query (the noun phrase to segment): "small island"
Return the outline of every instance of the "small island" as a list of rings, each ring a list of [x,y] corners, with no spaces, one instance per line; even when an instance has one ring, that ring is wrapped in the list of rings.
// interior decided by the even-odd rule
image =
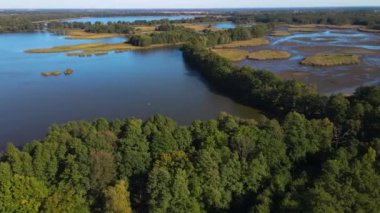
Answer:
[[[64,75],[68,76],[73,74],[74,70],[70,68],[68,68],[64,71]]]
[[[41,72],[41,75],[45,77],[60,76],[62,73],[61,71],[50,71],[48,72]],[[69,68],[67,68],[63,73],[66,76],[72,75],[74,71],[73,69]]]
[[[262,50],[254,52],[253,52],[248,55],[248,59],[254,60],[258,60],[262,61],[263,60],[276,60],[287,59],[291,57],[291,54],[285,51],[269,50]]]
[[[58,76],[62,75],[61,74],[61,72],[59,71],[51,71],[49,72],[42,72],[41,75],[45,77]]]
[[[348,65],[359,64],[360,62],[360,57],[356,55],[342,54],[320,54],[313,56],[307,57],[300,62],[300,64],[304,65],[313,66],[335,66]]]

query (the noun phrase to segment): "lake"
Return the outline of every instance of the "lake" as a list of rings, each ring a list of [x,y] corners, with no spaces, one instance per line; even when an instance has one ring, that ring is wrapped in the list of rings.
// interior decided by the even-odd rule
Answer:
[[[255,51],[265,49],[270,49],[286,51],[291,53],[292,57],[287,60],[261,61],[245,60],[239,63],[241,65],[248,65],[258,69],[266,69],[288,79],[296,79],[308,84],[316,85],[318,90],[323,93],[328,94],[339,93],[350,94],[354,92],[356,88],[362,85],[380,85],[380,34],[360,32],[356,30],[341,30],[321,29],[319,32],[305,33],[296,32],[289,36],[283,37],[269,37],[270,45],[250,48],[244,48],[250,51]],[[325,67],[315,67],[298,64],[303,58],[317,54],[333,54],[336,53],[341,53],[359,55],[362,63],[356,65]]]
[[[29,54],[22,52],[27,49],[95,42],[91,40],[67,40],[63,37],[47,33],[15,33],[0,35],[0,149],[4,149],[7,142],[12,142],[18,146],[35,139],[43,138],[51,124],[83,119],[90,120],[100,117],[104,117],[109,119],[124,118],[132,116],[145,119],[157,113],[169,116],[182,124],[188,124],[196,119],[207,119],[216,118],[221,111],[225,111],[235,115],[247,118],[253,118],[258,116],[258,112],[251,108],[238,104],[230,99],[215,93],[202,79],[196,71],[192,70],[185,64],[180,51],[175,49],[161,49],[146,51],[133,51],[122,53],[114,53],[104,56],[82,58],[78,57],[68,57],[63,53],[41,54]],[[72,76],[43,77],[40,73],[45,71],[62,70],[71,67],[74,71]],[[97,42],[116,43],[123,42],[125,38],[98,39]]]
[[[184,15],[175,15],[171,16],[131,16],[111,17],[90,17],[74,19],[65,20],[63,21],[72,22],[84,22],[82,23],[89,22],[93,23],[98,22],[100,22],[105,24],[109,22],[120,22],[118,21],[125,22],[131,22],[144,20],[147,21],[162,20],[164,19],[173,20],[192,19],[196,16]]]

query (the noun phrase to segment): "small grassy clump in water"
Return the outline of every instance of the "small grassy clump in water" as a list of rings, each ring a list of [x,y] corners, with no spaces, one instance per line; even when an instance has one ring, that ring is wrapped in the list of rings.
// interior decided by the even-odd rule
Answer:
[[[64,71],[64,75],[68,76],[73,74],[74,70],[70,68],[68,68]]]
[[[216,45],[215,48],[232,48],[247,47],[251,47],[265,45],[269,44],[269,41],[265,38],[255,38],[255,39],[240,41],[235,41],[228,44],[226,44]]]
[[[343,54],[322,54],[318,55],[307,57],[300,62],[300,64],[304,65],[317,66],[335,66],[346,65],[359,64],[360,60],[359,56],[355,55]]]
[[[285,51],[266,50],[261,50],[259,51],[253,52],[248,55],[248,59],[257,60],[276,60],[287,59],[291,57],[291,54]]]
[[[213,49],[211,50],[222,57],[226,58],[232,61],[240,61],[246,59],[249,53],[250,52],[242,50],[236,49]]]
[[[41,75],[45,77],[56,76],[62,75],[61,74],[61,72],[59,71],[52,71],[50,72],[42,72]]]

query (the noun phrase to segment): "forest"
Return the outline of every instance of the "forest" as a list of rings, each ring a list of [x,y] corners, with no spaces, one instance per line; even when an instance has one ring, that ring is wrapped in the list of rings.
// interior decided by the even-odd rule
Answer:
[[[273,212],[348,212],[354,210],[360,212],[378,212],[380,183],[378,155],[380,148],[380,139],[363,142],[353,139],[345,145],[337,145],[334,130],[334,124],[327,119],[309,120],[299,113],[292,112],[287,114],[281,123],[277,120],[263,119],[258,121],[241,119],[222,113],[217,120],[195,121],[190,126],[179,126],[171,119],[157,115],[145,121],[134,119],[116,120],[109,122],[104,119],[98,119],[91,122],[70,122],[60,126],[52,126],[45,139],[27,144],[20,150],[10,144],[1,157],[0,170],[0,211],[5,212],[146,212]]]

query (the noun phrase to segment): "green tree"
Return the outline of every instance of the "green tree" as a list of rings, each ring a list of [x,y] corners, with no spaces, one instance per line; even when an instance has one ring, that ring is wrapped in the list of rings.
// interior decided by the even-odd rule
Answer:
[[[111,186],[106,189],[104,193],[105,197],[105,212],[116,213],[131,213],[132,211],[130,200],[130,195],[127,189],[127,184],[122,180],[116,182],[115,186]]]

